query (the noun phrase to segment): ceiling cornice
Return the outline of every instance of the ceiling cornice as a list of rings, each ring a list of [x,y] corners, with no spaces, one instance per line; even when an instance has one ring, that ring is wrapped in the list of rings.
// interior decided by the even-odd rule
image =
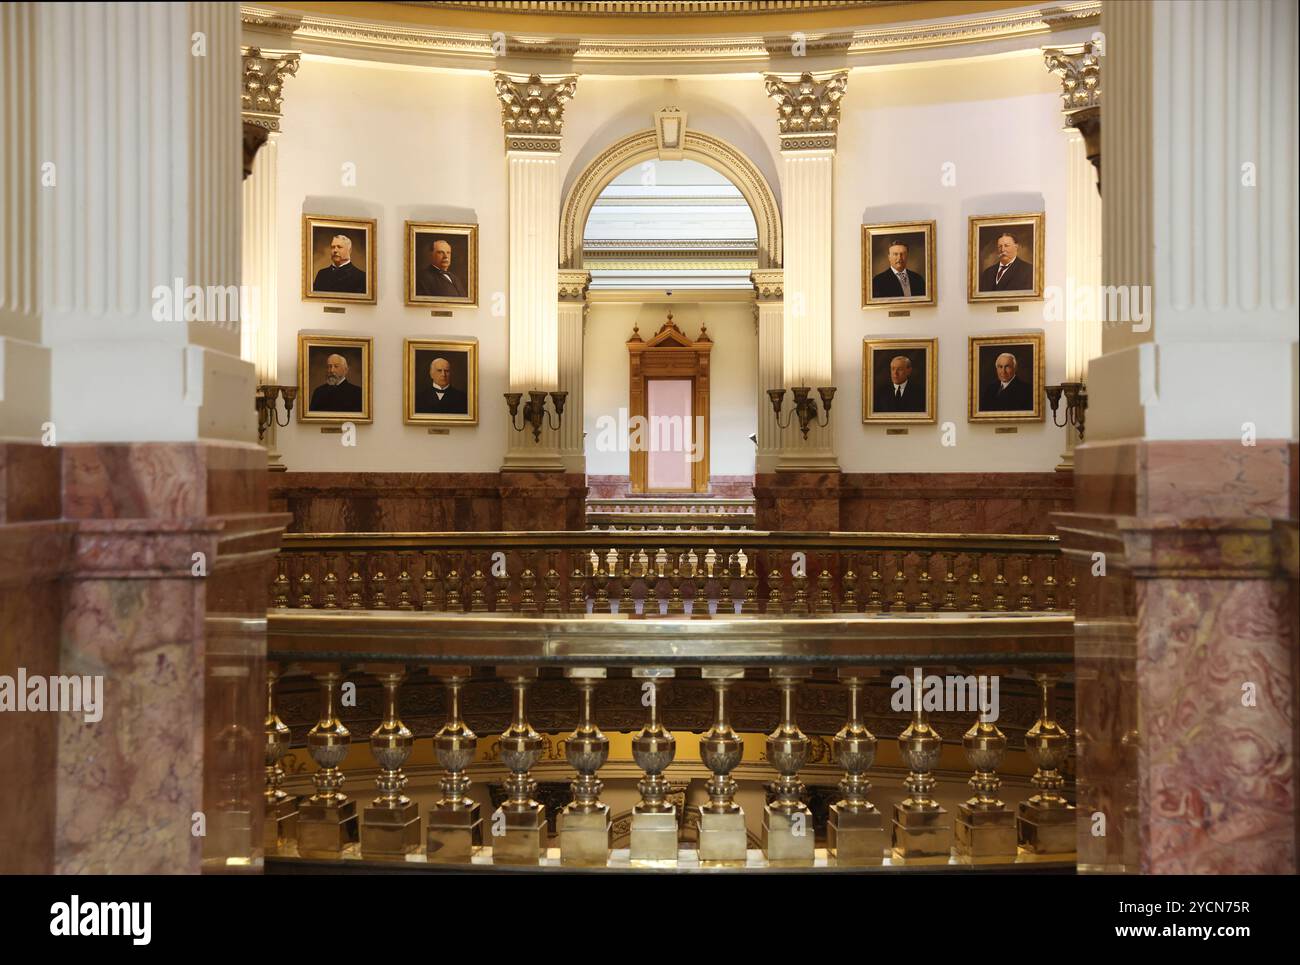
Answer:
[[[750,33],[708,37],[684,35],[655,37],[495,35],[483,30],[440,28],[241,5],[245,35],[276,35],[278,43],[311,54],[456,69],[549,73],[610,74],[649,74],[798,72],[811,69],[863,67],[909,59],[931,59],[924,52],[943,50],[943,56],[972,55],[1040,46],[1031,39],[1051,36],[1051,43],[1065,42],[1062,33],[1085,31],[1099,23],[1101,0],[1072,0],[1058,4],[1033,6],[935,19],[802,34],[761,35]]]

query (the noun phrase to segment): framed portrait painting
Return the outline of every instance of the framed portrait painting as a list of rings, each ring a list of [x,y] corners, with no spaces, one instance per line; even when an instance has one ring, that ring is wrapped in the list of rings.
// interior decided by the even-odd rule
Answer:
[[[302,296],[304,300],[340,301],[372,304],[376,302],[376,222],[372,219],[349,219],[304,215],[302,249]]]
[[[968,301],[973,302],[999,302],[1038,299],[1043,298],[1044,274],[1044,213],[1031,213],[1018,215],[972,216],[969,220],[968,268]]]
[[[441,338],[437,339],[405,339],[404,347],[404,422],[413,425],[444,426],[478,425],[478,344],[476,339]]]
[[[368,337],[300,333],[298,337],[298,422],[303,423],[370,423],[372,390],[372,339]]]
[[[863,345],[863,422],[870,424],[929,424],[936,422],[937,366],[937,339],[866,338]]]
[[[430,305],[473,307],[478,305],[478,225],[406,221],[406,304],[411,306]]]
[[[968,418],[972,422],[1042,421],[1044,417],[1044,335],[1038,332],[1009,335],[969,336],[969,365]]]
[[[935,262],[935,221],[863,225],[861,239],[861,263],[862,307],[932,306],[937,304]]]

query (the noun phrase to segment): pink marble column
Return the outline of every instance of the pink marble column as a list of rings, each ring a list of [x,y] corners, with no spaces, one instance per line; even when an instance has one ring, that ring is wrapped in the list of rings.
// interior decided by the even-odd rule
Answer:
[[[1284,442],[1127,442],[1082,445],[1076,451],[1076,512],[1054,516],[1078,582],[1076,645],[1078,727],[1079,859],[1081,869],[1154,873],[1294,873],[1296,869],[1296,656],[1294,618],[1295,525],[1282,522],[1293,513],[1293,448]],[[1105,816],[1106,834],[1093,834],[1097,813]]]
[[[265,454],[260,447],[217,443],[74,444],[63,448],[63,512],[76,526],[62,618],[60,672],[103,675],[105,710],[97,724],[66,714],[59,720],[55,870],[61,873],[178,873],[260,867],[261,722],[265,656],[265,612],[273,559],[288,515],[267,513]],[[202,813],[205,835],[194,835],[195,813]]]

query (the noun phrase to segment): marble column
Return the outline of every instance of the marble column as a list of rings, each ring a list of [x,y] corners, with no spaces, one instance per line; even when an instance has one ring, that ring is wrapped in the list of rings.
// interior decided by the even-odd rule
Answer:
[[[279,272],[277,223],[278,141],[280,136],[284,81],[297,72],[301,56],[297,52],[265,50],[257,47],[243,47],[242,56],[241,118],[246,133],[253,127],[266,139],[251,160],[251,173],[244,178],[242,190],[242,276],[248,292],[241,330],[240,357],[254,364],[258,385],[277,385],[278,381],[278,278]],[[268,451],[269,467],[284,470],[276,444],[277,427],[273,421],[262,440]],[[285,404],[282,399],[276,406],[280,410]]]
[[[1044,49],[1046,68],[1061,78],[1065,135],[1067,139],[1066,260],[1066,286],[1063,296],[1066,342],[1066,381],[1087,382],[1089,361],[1102,353],[1102,307],[1097,296],[1101,283],[1101,198],[1098,188],[1101,127],[1100,114],[1102,93],[1100,52],[1093,41],[1077,45]],[[1073,470],[1074,449],[1079,441],[1077,428],[1065,426],[1066,444],[1058,471]]]
[[[1293,587],[1296,495],[1296,321],[1300,249],[1297,243],[1297,17],[1295,4],[1282,0],[1105,4],[1107,148],[1103,155],[1103,286],[1138,286],[1145,317],[1106,317],[1101,355],[1090,362],[1087,438],[1075,451],[1075,512],[1055,517],[1079,584],[1076,617],[1079,853],[1080,869],[1153,873],[1295,873],[1297,786]]]
[[[583,388],[584,340],[588,307],[587,292],[591,277],[587,270],[559,269],[558,277],[558,388],[568,392],[564,417],[558,433],[557,446],[566,473],[585,475],[584,412]],[[543,433],[550,432],[549,426]]]
[[[832,294],[833,173],[841,101],[847,85],[847,70],[817,77],[808,73],[792,79],[767,74],[765,81],[768,94],[777,103],[782,157],[784,303],[782,349],[782,384],[762,388],[810,386],[816,399],[818,387],[833,385]],[[800,431],[784,439],[777,469],[794,472],[838,470],[831,425],[811,427],[806,439]]]
[[[509,322],[509,391],[522,393],[526,403],[530,391],[552,392],[558,388],[558,227],[560,211],[559,157],[564,106],[576,92],[576,76],[544,80],[537,75],[521,78],[497,72],[495,80],[505,133],[508,194]],[[530,427],[519,433],[511,429],[503,470],[532,472],[561,471],[564,467],[559,447],[562,440],[547,427],[536,441]],[[555,418],[549,398],[545,406],[550,418]]]
[[[15,588],[13,566],[0,571],[0,672],[79,674],[102,681],[103,702],[81,714],[40,715],[39,761],[0,743],[0,758],[27,814],[22,848],[0,857],[0,865],[62,873],[178,873],[260,867],[260,748],[267,583],[285,517],[266,513],[265,453],[257,444],[253,407],[254,367],[240,359],[240,140],[238,9],[216,3],[70,3],[5,9],[5,103],[29,97],[28,134],[4,150],[5,219],[42,271],[4,272],[5,336],[10,334],[11,283],[23,278],[25,315],[38,315],[50,378],[6,388],[5,399],[46,415],[58,444],[0,453],[3,510],[0,558],[22,560],[32,586]],[[33,145],[42,170],[23,170],[22,151]],[[25,194],[38,192],[32,232]],[[12,799],[5,798],[0,817],[10,829]],[[16,539],[27,539],[29,549],[11,558]]]

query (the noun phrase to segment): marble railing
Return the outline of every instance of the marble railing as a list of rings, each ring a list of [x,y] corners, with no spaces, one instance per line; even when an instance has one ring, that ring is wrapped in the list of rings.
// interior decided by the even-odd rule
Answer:
[[[739,614],[792,614],[1015,611],[1049,612],[1074,609],[1075,581],[1066,571],[1055,536],[863,533],[804,533],[673,529],[667,531],[492,533],[287,534],[271,588],[273,608],[414,610],[452,612],[659,615],[701,618]]]
[[[730,615],[705,621],[371,611],[279,611],[268,614],[265,822],[265,854],[285,863],[322,861],[321,869],[344,867],[350,859],[439,866],[499,864],[551,867],[890,867],[933,864],[986,865],[1050,862],[1069,868],[1075,854],[1076,814],[1066,795],[1071,740],[1054,716],[1054,684],[1071,674],[1074,619],[1068,614],[847,614],[807,618]],[[638,687],[641,729],[631,737],[631,755],[641,775],[626,848],[611,849],[611,808],[600,799],[611,743],[596,721],[596,691],[629,683]],[[819,843],[801,777],[812,741],[799,727],[797,693],[812,681],[836,681],[848,692],[844,725],[830,742],[842,777]],[[694,678],[713,690],[713,724],[697,741],[709,777],[693,811],[691,841],[683,842],[685,802],[673,797],[665,772],[676,758],[677,740],[665,724],[659,696],[677,678]],[[573,777],[552,843],[533,772],[547,744],[529,722],[529,690],[540,679],[567,678],[579,695],[574,729],[562,746]],[[757,842],[748,835],[733,773],[744,757],[744,739],[732,728],[730,699],[761,679],[779,701],[779,723],[762,744],[770,782]],[[469,795],[478,739],[462,717],[461,689],[487,675],[499,677],[513,692],[509,722],[494,743],[494,766],[505,778],[499,806],[492,810]],[[427,674],[445,686],[445,723],[431,739],[442,772],[441,795],[424,814],[408,794],[405,767],[418,741],[401,716],[403,687]],[[864,724],[864,688],[886,674],[903,683],[909,720],[897,737],[905,797],[883,810],[870,801],[878,740]],[[1039,690],[1037,719],[1024,734],[1023,749],[1035,770],[1023,800],[1011,801],[998,771],[1008,747],[989,688],[1002,676],[1028,677]],[[277,681],[301,673],[316,679],[320,717],[307,735],[312,793],[299,800],[284,789],[289,732],[277,712]],[[344,718],[359,714],[344,695],[367,676],[383,687],[382,716],[369,738],[377,797],[345,793],[344,766],[352,736]],[[936,712],[955,710],[971,724],[962,739],[973,795],[950,811],[934,798],[943,740],[930,722]],[[956,681],[936,695],[932,680]]]

